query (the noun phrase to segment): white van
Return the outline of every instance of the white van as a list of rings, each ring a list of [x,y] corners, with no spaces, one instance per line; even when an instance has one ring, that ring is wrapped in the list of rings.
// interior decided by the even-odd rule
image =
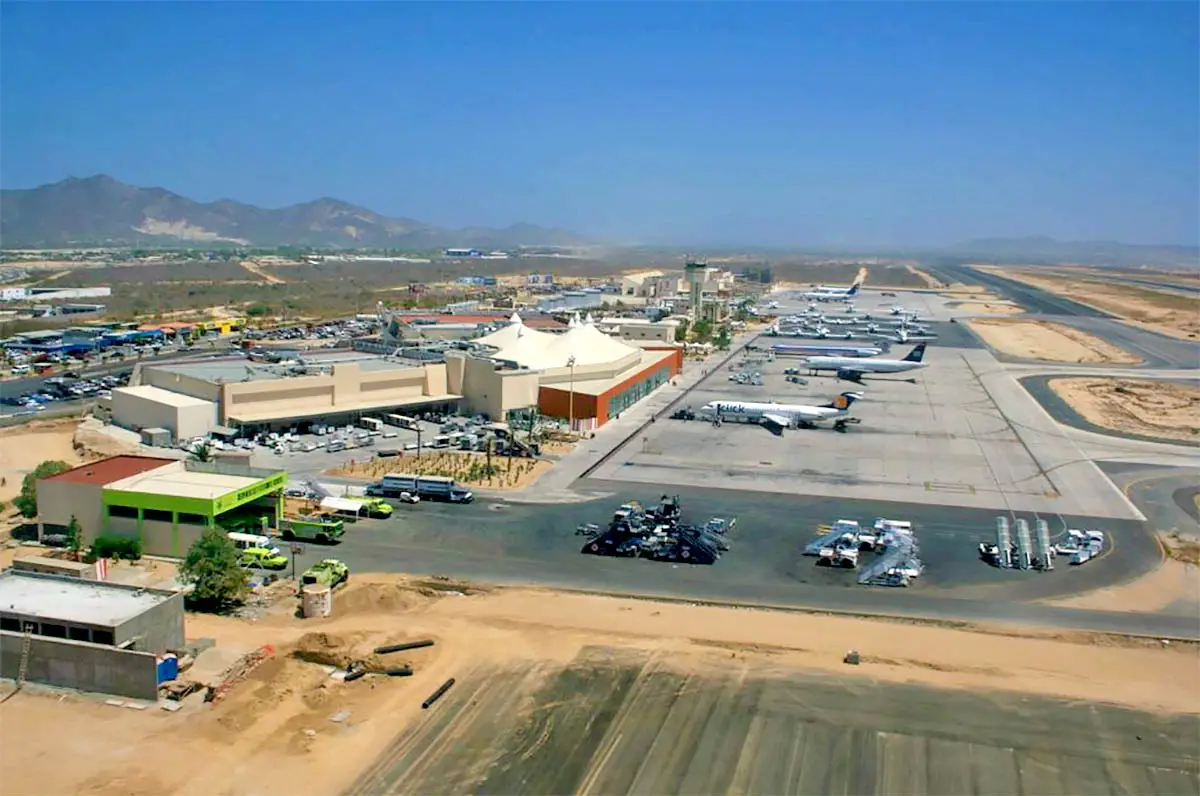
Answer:
[[[233,532],[229,532],[227,536],[237,549],[242,550],[253,548],[259,548],[271,550],[273,554],[280,554],[280,550],[277,548],[269,537],[264,535]]]

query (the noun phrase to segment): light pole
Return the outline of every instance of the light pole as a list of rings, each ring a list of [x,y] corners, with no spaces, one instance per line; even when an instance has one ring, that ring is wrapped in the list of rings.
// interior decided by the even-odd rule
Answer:
[[[576,359],[573,354],[568,357],[567,363],[570,370],[569,397],[568,424],[570,429],[574,431],[573,422],[573,397],[574,371]]]

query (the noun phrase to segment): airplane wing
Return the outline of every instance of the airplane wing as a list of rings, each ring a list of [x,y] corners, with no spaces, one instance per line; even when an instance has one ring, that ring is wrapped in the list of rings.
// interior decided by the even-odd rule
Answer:
[[[763,413],[763,420],[768,423],[772,424],[781,428],[787,428],[791,425],[790,420],[787,416],[771,413]]]

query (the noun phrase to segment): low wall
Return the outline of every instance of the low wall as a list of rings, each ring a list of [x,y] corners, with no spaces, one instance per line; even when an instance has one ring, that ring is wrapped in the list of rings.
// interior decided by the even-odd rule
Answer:
[[[149,653],[122,650],[114,647],[33,635],[26,676],[27,681],[91,692],[105,693],[151,701],[157,700],[157,675],[156,656]],[[16,680],[19,672],[24,636],[19,632],[0,631],[0,676]]]

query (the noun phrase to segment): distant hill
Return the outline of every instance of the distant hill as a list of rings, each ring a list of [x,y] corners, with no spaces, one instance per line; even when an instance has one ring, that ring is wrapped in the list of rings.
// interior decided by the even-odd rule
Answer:
[[[1144,265],[1182,267],[1200,267],[1200,247],[1189,246],[1129,244],[1112,241],[1059,241],[1044,235],[1024,238],[1003,238],[972,240],[949,247],[942,252],[965,258],[1000,260],[1012,263],[1084,263],[1096,265],[1129,266]]]
[[[266,209],[226,199],[204,204],[160,188],[143,188],[127,185],[105,174],[82,179],[72,178],[35,188],[0,191],[0,245],[8,248],[57,247],[77,245],[177,245],[230,244],[260,246],[290,245],[347,248],[429,248],[452,247],[505,248],[520,246],[568,246],[588,244],[585,238],[569,231],[519,223],[505,228],[473,227],[461,230],[446,229],[407,218],[392,218],[336,199],[324,198],[279,209]]]

